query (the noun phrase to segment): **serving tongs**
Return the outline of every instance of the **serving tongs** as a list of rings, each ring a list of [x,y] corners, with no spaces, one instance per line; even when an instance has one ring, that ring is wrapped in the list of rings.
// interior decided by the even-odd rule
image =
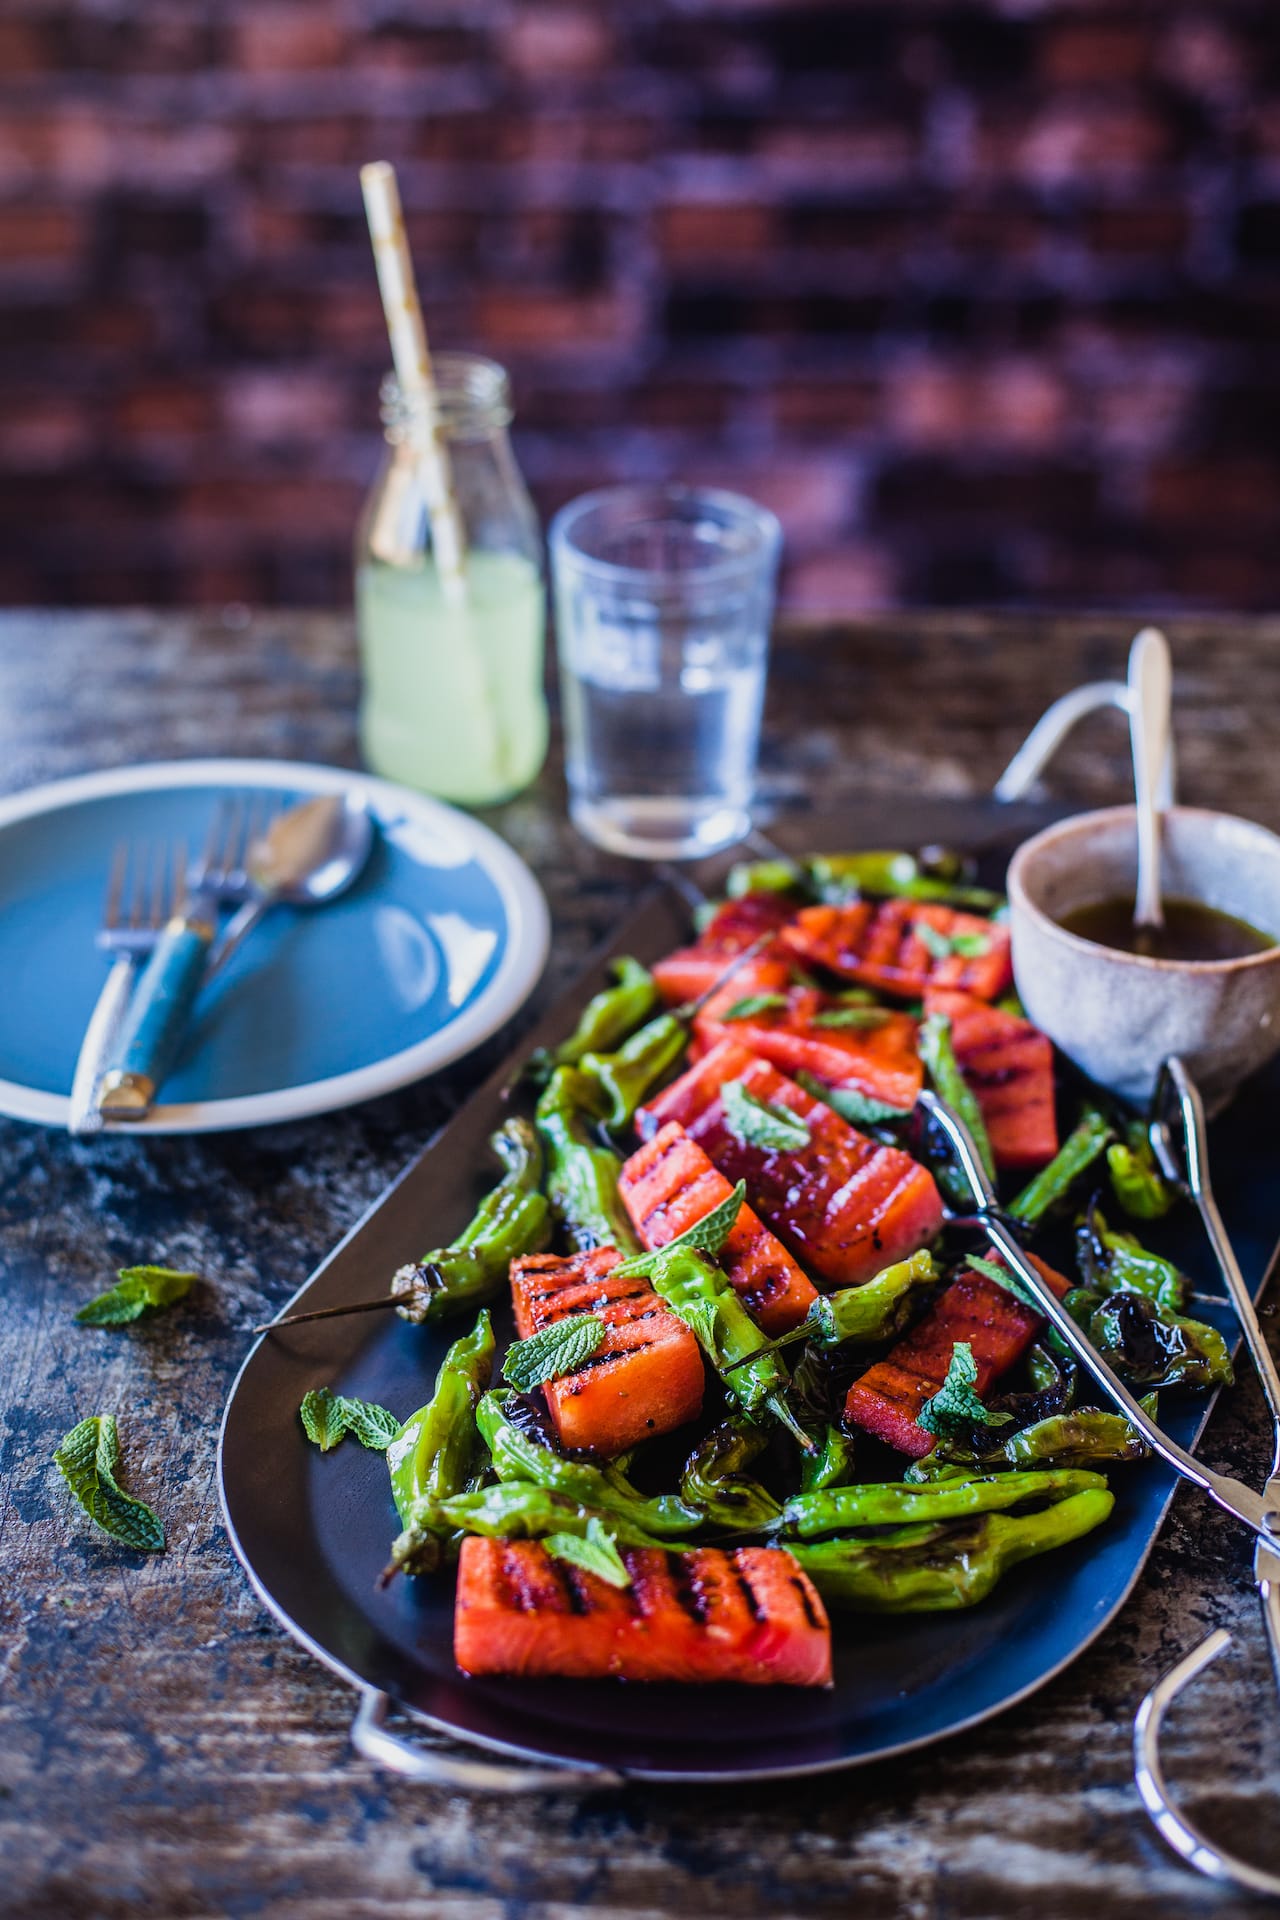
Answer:
[[[1161,1068],[1150,1111],[1148,1136],[1164,1177],[1195,1203],[1260,1380],[1273,1425],[1272,1471],[1262,1495],[1263,1523],[1255,1553],[1254,1571],[1277,1689],[1280,1685],[1280,1376],[1214,1199],[1209,1175],[1204,1111],[1199,1093],[1181,1061],[1173,1057]],[[1209,1877],[1280,1898],[1280,1875],[1261,1870],[1213,1843],[1180,1809],[1168,1786],[1161,1764],[1159,1742],[1164,1719],[1174,1700],[1232,1644],[1231,1634],[1218,1628],[1156,1683],[1141,1703],[1134,1725],[1135,1780],[1145,1808],[1165,1842],[1193,1867]]]

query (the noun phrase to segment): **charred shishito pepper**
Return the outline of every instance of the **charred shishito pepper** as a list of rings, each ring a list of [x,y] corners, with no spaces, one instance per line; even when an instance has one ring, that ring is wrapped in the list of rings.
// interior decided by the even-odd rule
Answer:
[[[537,1136],[526,1120],[512,1118],[497,1131],[489,1144],[508,1170],[500,1183],[485,1197],[469,1225],[451,1246],[427,1254],[422,1260],[401,1268],[393,1278],[392,1290],[399,1316],[417,1325],[429,1324],[448,1314],[485,1303],[503,1286],[511,1259],[541,1250],[551,1237],[548,1202],[542,1191],[543,1153]]]
[[[535,1122],[547,1156],[546,1188],[552,1211],[569,1241],[578,1251],[611,1245],[624,1255],[640,1250],[618,1191],[619,1155],[598,1137],[607,1109],[598,1081],[577,1067],[557,1067],[537,1103]]]
[[[1103,1482],[1029,1513],[982,1512],[959,1518],[901,1526],[877,1537],[792,1544],[793,1554],[828,1603],[860,1612],[928,1612],[964,1608],[985,1599],[1010,1565],[1073,1542],[1103,1523],[1113,1510],[1114,1498]]]
[[[572,1035],[553,1049],[539,1049],[529,1058],[525,1077],[542,1087],[557,1067],[577,1065],[588,1053],[608,1052],[618,1047],[646,1022],[659,1004],[659,991],[650,970],[631,957],[622,956],[612,964],[613,983],[593,996],[583,1011]]]
[[[456,1538],[456,1529],[448,1523],[441,1529],[432,1510],[438,1502],[465,1491],[473,1484],[484,1457],[474,1413],[491,1380],[495,1345],[488,1313],[482,1311],[471,1334],[452,1343],[438,1372],[432,1399],[402,1425],[386,1450],[392,1493],[404,1530],[394,1544],[387,1577],[396,1572],[423,1573],[437,1566],[444,1543]]]

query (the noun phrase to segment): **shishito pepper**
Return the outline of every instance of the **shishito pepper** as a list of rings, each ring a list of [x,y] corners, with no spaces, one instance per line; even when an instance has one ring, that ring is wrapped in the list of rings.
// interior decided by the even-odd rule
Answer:
[[[1053,1159],[1033,1179],[1011,1204],[1009,1213],[1029,1225],[1038,1222],[1046,1211],[1064,1197],[1076,1180],[1097,1158],[1114,1136],[1114,1130],[1105,1116],[1093,1109],[1088,1109]]]
[[[403,1424],[386,1449],[392,1494],[404,1530],[394,1544],[388,1573],[429,1571],[437,1564],[450,1528],[441,1533],[429,1520],[424,1508],[465,1490],[474,1478],[482,1449],[474,1415],[491,1379],[495,1344],[488,1313],[482,1310],[471,1334],[451,1344],[438,1372],[431,1400]]]
[[[931,1453],[907,1467],[905,1478],[909,1483],[929,1481],[956,1471],[989,1473],[1006,1468],[1087,1469],[1145,1459],[1150,1449],[1137,1428],[1122,1415],[1096,1408],[1084,1408],[1044,1417],[981,1452],[958,1441],[940,1438]],[[1155,1416],[1154,1405],[1147,1409]]]
[[[629,1126],[645,1097],[683,1056],[689,1043],[689,1023],[683,1015],[673,1011],[655,1016],[612,1053],[588,1052],[581,1058],[580,1071],[596,1083],[604,1126],[616,1133]]]
[[[544,1085],[557,1067],[577,1065],[586,1054],[608,1052],[620,1046],[645,1022],[659,1005],[659,990],[648,967],[625,955],[612,963],[613,984],[597,993],[586,1005],[572,1034],[554,1049],[538,1049],[529,1059],[525,1075],[538,1086]]]
[[[801,1466],[801,1492],[805,1494],[815,1493],[845,1484],[851,1477],[855,1456],[855,1441],[835,1423],[828,1423],[823,1427],[816,1452],[805,1456]]]
[[[616,1506],[608,1510],[588,1507],[567,1494],[525,1481],[510,1481],[455,1495],[436,1503],[431,1516],[442,1529],[500,1539],[543,1538],[550,1534],[567,1533],[584,1536],[594,1519],[621,1545],[679,1551],[682,1543],[669,1538],[659,1538],[640,1527],[629,1513]]]
[[[480,1401],[476,1416],[478,1428],[490,1452],[492,1464],[500,1480],[529,1483],[561,1495],[579,1507],[601,1515],[611,1524],[611,1516],[630,1521],[649,1536],[660,1540],[681,1538],[701,1524],[702,1515],[673,1494],[644,1496],[635,1489],[618,1467],[599,1467],[584,1461],[566,1459],[515,1425],[509,1416],[510,1395],[491,1391]]]
[[[537,1103],[534,1120],[547,1158],[546,1189],[552,1211],[576,1250],[613,1245],[625,1256],[641,1250],[618,1190],[619,1156],[599,1139],[596,1131],[605,1117],[607,1103],[599,1082],[579,1067],[566,1066],[555,1069]]]
[[[731,1531],[764,1532],[774,1528],[782,1512],[778,1501],[762,1485],[743,1471],[768,1444],[767,1432],[739,1418],[727,1420],[707,1435],[689,1457],[681,1477],[681,1497],[687,1504],[701,1512],[710,1526]]]
[[[1036,1512],[1017,1514],[988,1511],[961,1518],[903,1526],[875,1538],[790,1543],[790,1551],[815,1583],[825,1602],[863,1612],[900,1613],[950,1610],[974,1605],[987,1596],[1010,1565],[1074,1541],[1103,1523],[1113,1509],[1114,1498],[1104,1485],[1079,1491]]]
[[[793,1497],[782,1511],[783,1536],[813,1539],[874,1528],[940,1521],[1035,1504],[1047,1504],[1090,1489],[1106,1489],[1105,1477],[1086,1471],[1062,1470],[1006,1473],[920,1483],[893,1482],[841,1487]]]
[[[800,1427],[783,1397],[790,1378],[784,1363],[771,1351],[761,1349],[760,1333],[723,1271],[704,1255],[675,1243],[646,1257],[646,1271],[652,1288],[693,1331],[709,1360],[749,1418],[759,1417],[766,1410],[810,1452],[814,1444]]]
[[[512,1118],[493,1135],[490,1145],[507,1169],[502,1181],[484,1198],[471,1222],[450,1247],[439,1249],[398,1270],[391,1287],[401,1318],[422,1326],[459,1310],[483,1304],[503,1286],[511,1259],[543,1250],[549,1241],[551,1229],[548,1202],[541,1189],[544,1156],[537,1135],[526,1120]]]

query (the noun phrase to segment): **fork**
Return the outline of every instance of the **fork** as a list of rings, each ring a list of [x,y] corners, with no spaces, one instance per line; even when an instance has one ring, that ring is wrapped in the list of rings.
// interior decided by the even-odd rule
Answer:
[[[270,817],[274,795],[228,796],[218,802],[202,852],[185,874],[182,898],[155,942],[116,1038],[96,1096],[99,1113],[112,1119],[134,1121],[144,1118],[179,1049],[193,1002],[205,975],[209,951],[218,928],[220,907],[225,900],[244,900],[251,887],[245,865],[248,851]]]
[[[76,1065],[69,1100],[67,1127],[73,1135],[88,1136],[101,1130],[104,1120],[94,1101],[104,1066],[118,1036],[139,965],[151,952],[172,913],[184,883],[187,850],[181,841],[174,843],[171,856],[163,843],[120,841],[114,849],[96,946],[115,957],[85,1032]]]

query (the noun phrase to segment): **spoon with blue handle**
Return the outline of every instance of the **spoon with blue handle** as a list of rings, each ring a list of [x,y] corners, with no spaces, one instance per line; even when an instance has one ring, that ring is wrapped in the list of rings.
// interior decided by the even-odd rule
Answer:
[[[227,895],[198,880],[162,933],[141,976],[111,1064],[103,1077],[97,1104],[105,1120],[134,1121],[144,1119],[179,1053],[197,994],[210,969],[210,951],[217,933],[219,900]],[[373,822],[365,795],[355,790],[316,796],[278,814],[261,835],[251,841],[244,859],[245,902],[213,957],[219,965],[269,908],[279,904],[302,906],[325,904],[349,888],[364,867],[373,843]]]

